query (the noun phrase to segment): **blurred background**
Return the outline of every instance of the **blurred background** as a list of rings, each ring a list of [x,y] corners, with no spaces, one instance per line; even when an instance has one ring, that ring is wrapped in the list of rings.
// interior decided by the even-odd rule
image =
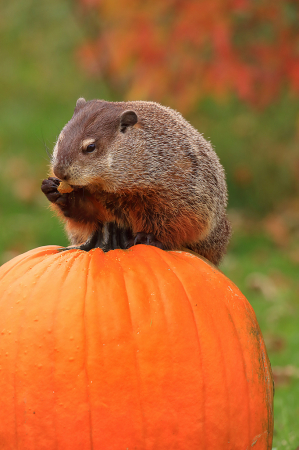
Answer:
[[[0,36],[1,48],[0,97],[0,264],[34,247],[51,244],[66,245],[67,241],[61,224],[49,209],[47,200],[40,191],[40,183],[47,175],[51,150],[61,129],[71,117],[77,98],[83,96],[87,99],[99,98],[113,101],[126,100],[154,100],[179,110],[214,146],[226,171],[229,191],[229,213],[234,232],[228,252],[220,269],[236,283],[254,307],[267,345],[276,383],[274,449],[299,449],[299,128],[299,0],[164,0],[160,2],[141,0],[47,0],[0,0]]]

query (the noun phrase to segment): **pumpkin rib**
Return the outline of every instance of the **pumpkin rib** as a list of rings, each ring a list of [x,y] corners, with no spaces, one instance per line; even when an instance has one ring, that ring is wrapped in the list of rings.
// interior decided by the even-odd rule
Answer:
[[[55,449],[59,448],[58,447],[57,436],[57,412],[55,406],[57,402],[56,401],[56,396],[53,395],[53,408],[54,412],[53,417],[53,425],[55,432],[54,431],[55,439]],[[61,300],[61,297],[62,289],[60,289],[53,310],[51,325],[53,331],[55,328],[55,319],[57,310]],[[58,392],[57,391],[55,383],[55,375],[54,370],[56,358],[55,357],[55,351],[54,354],[53,358],[51,358],[51,369],[50,369],[52,380],[52,388],[54,392]],[[52,337],[53,347],[56,348],[55,337],[53,332]],[[67,269],[67,267],[65,267],[66,277],[62,277],[64,283],[69,273]],[[57,253],[55,256],[57,257]],[[63,288],[63,283],[62,286]]]
[[[256,320],[254,320],[255,314],[253,309],[249,302],[246,301],[245,297],[241,294],[238,298],[241,302],[242,306],[246,312],[246,316],[250,321],[251,325],[256,332],[259,337],[259,352],[263,360],[262,368],[264,375],[264,379],[266,382],[266,393],[268,409],[267,419],[268,425],[268,429],[270,432],[266,430],[267,436],[268,448],[271,449],[272,442],[272,438],[271,431],[273,428],[273,412],[271,409],[271,399],[272,397],[270,393],[271,389],[269,385],[269,380],[271,380],[271,375],[269,372],[265,373],[267,366],[265,362],[267,355],[266,357],[265,347],[258,324]],[[237,340],[240,348],[241,348],[241,342],[240,335],[237,330],[235,322],[230,312],[227,304],[226,303],[227,316],[230,317],[235,331],[238,338]],[[251,411],[249,403],[249,387],[246,383],[247,396],[248,414],[248,428],[250,431],[251,419]],[[246,377],[248,373],[246,369],[246,365],[243,352],[241,352],[244,370]],[[251,445],[256,444],[251,442],[250,434],[248,440]],[[187,262],[188,255],[186,254],[183,259]],[[239,291],[239,289],[231,282],[235,290]],[[221,275],[226,279],[225,275],[221,271]],[[262,432],[259,436],[262,436],[266,432]],[[210,265],[208,262],[207,264],[209,267]],[[191,262],[190,264],[191,268],[192,266]]]
[[[243,352],[242,351],[242,347],[240,341],[240,334],[238,333],[236,325],[234,319],[230,313],[230,312],[228,307],[226,303],[225,306],[228,316],[231,320],[231,321],[236,339],[237,343],[238,343],[239,353],[241,356],[243,370],[246,380],[248,374],[246,369],[246,365]],[[247,383],[244,383],[243,386],[245,386],[246,392],[246,404],[247,416],[248,442],[250,442],[251,428],[251,413],[249,401],[249,387]]]
[[[97,362],[101,361],[101,370],[107,374],[107,363],[104,350],[103,345],[107,343],[107,334],[102,332],[103,316],[103,310],[99,307],[105,303],[106,298],[105,293],[102,293],[102,285],[99,286],[94,280],[98,275],[99,271],[103,271],[103,266],[106,267],[107,261],[105,260],[106,255],[101,249],[95,249],[90,252],[89,251],[91,262],[89,266],[89,275],[91,278],[91,282],[88,288],[96,293],[91,296],[93,299],[93,308],[92,312],[89,311],[88,315],[96,318],[96,324],[97,334],[93,335],[93,339],[97,344]],[[90,388],[91,416],[92,423],[96,425],[98,418],[98,412],[94,410],[99,398],[97,393],[94,389],[96,384],[90,384],[95,377],[94,368],[92,375],[93,378],[88,380]],[[96,432],[93,435],[93,444],[96,449],[99,444],[102,449],[104,444],[100,443],[99,433],[97,437]],[[89,333],[87,334],[87,342],[90,349],[91,358],[94,355],[95,348],[90,348],[91,345]],[[89,332],[94,333],[94,331],[89,328]],[[90,302],[88,310],[92,307]],[[101,441],[103,441],[103,436],[101,436]],[[86,327],[86,333],[88,330]],[[95,383],[97,383],[96,379]]]
[[[262,368],[264,376],[264,379],[267,383],[266,391],[266,395],[268,400],[268,404],[270,407],[269,397],[268,382],[268,378],[265,372],[265,362],[264,345],[261,336],[261,332],[257,322],[253,320],[253,314],[255,318],[255,314],[254,311],[249,302],[247,302],[243,296],[238,296],[238,300],[241,300],[244,308],[246,312],[246,316],[250,319],[251,325],[258,334],[259,338],[257,342],[259,346],[259,352],[261,355],[263,361]],[[238,341],[240,344],[240,336],[236,328],[235,323],[232,316],[230,315],[228,306],[226,304],[226,308],[228,313],[231,318],[238,337]],[[251,412],[248,400],[247,402],[249,411],[248,424],[248,428],[250,431],[251,417]],[[268,410],[267,420],[268,422],[268,430],[271,430],[270,426],[270,419],[271,415]],[[248,371],[247,373],[244,357],[244,353],[241,351],[243,363],[245,368],[245,374],[247,377]],[[269,439],[272,441],[272,438],[267,430],[267,435],[268,447],[269,445]],[[247,392],[249,395],[249,388],[246,384]],[[265,432],[260,432],[262,433],[258,436],[262,436]],[[250,444],[252,446],[256,443],[254,442]],[[239,290],[236,285],[235,287],[238,291]],[[249,397],[247,394],[247,401]],[[271,441],[270,447],[272,445]]]
[[[63,298],[62,294],[64,286],[67,282],[70,275],[69,267],[74,265],[80,255],[79,251],[71,251],[68,255],[68,259],[65,260],[65,255],[58,252],[54,254],[56,263],[60,258],[64,261],[62,262],[59,270],[62,281],[62,283],[57,295],[54,307],[53,306],[52,325],[52,330],[55,330],[55,322],[57,322],[57,317]],[[52,387],[54,393],[56,394],[52,396],[53,401],[52,406],[54,414],[53,415],[53,425],[55,432],[55,449],[59,448],[58,447],[58,434],[57,432],[58,428],[57,424],[59,420],[57,416],[57,410],[58,412],[57,403],[58,405],[57,398],[58,385],[56,380],[57,376],[54,369],[56,364],[58,353],[54,352],[53,355],[51,367]],[[53,347],[58,349],[59,341],[55,335],[55,333],[51,333],[52,337]],[[55,273],[58,269],[54,267]],[[62,267],[65,270],[62,274]]]
[[[17,347],[15,360],[14,373],[14,399],[15,417],[14,415],[15,423],[15,430],[16,436],[17,450],[19,447],[19,438],[20,430],[18,430],[19,427],[17,423],[17,416],[18,418],[17,409],[17,404],[18,398],[17,391],[16,387],[17,383],[18,364],[20,360],[19,356],[21,351],[21,337],[24,331],[25,326],[26,322],[25,318],[26,316],[26,309],[24,306],[22,314],[20,314],[20,319],[18,328],[17,339],[19,344]],[[44,261],[42,260],[37,261],[35,266],[33,265],[29,270],[24,272],[20,278],[16,278],[15,283],[24,284],[24,277],[27,278],[28,272],[33,270],[33,269],[37,270],[39,265],[43,265]],[[46,268],[43,272],[39,278],[39,282],[43,278],[48,276],[48,270],[53,269],[52,264],[46,266]],[[35,284],[31,291],[31,297],[37,288]],[[28,299],[26,303],[28,306]],[[30,258],[26,258],[27,260]]]
[[[51,359],[52,363],[49,371],[51,378],[51,391],[53,391],[53,395],[51,395],[51,403],[53,414],[52,426],[55,432],[54,435],[54,441],[55,448],[58,448],[58,442],[59,428],[57,424],[59,423],[58,412],[59,406],[57,394],[59,390],[59,383],[57,383],[57,374],[54,369],[58,360],[58,357],[60,350],[59,346],[60,340],[55,333],[56,325],[54,324],[59,323],[58,317],[61,310],[61,306],[63,303],[63,291],[70,275],[71,275],[70,267],[73,267],[81,253],[77,251],[68,252],[67,259],[65,254],[56,252],[55,254],[49,256],[54,256],[54,262],[47,264],[48,258],[43,260],[42,262],[47,265],[46,270],[54,265],[54,275],[60,274],[61,280],[60,288],[55,296],[55,303],[51,300],[52,304],[51,335],[51,340],[53,343],[53,347],[54,351]],[[55,263],[60,266],[58,272]],[[59,261],[61,258],[61,264]]]
[[[55,407],[56,403],[56,396],[53,395],[53,410],[54,408],[53,422],[55,433],[54,432],[55,438],[55,449],[57,450],[58,446],[57,437],[57,411]],[[57,298],[55,306],[53,309],[52,320],[52,330],[56,329],[55,328],[55,319],[58,306],[60,304],[60,300],[62,289],[60,289]],[[54,369],[55,365],[56,358],[55,357],[55,351],[54,354],[53,358],[51,358],[51,368],[50,370],[52,378],[52,384],[54,392],[56,392],[55,377]],[[54,333],[52,333],[52,337],[53,347],[55,348],[56,346]],[[68,274],[68,273],[67,269],[65,269],[66,271],[66,278]],[[62,281],[65,282],[65,279]]]
[[[270,401],[270,393],[271,387],[269,382],[271,377],[268,371],[266,375],[265,364],[267,356],[265,354],[265,345],[261,336],[261,332],[258,327],[259,338],[258,341],[259,345],[260,357],[262,361],[261,366],[261,371],[262,369],[264,383],[266,383],[266,386],[264,386],[265,395],[267,400],[267,430],[263,432],[263,434],[267,433],[267,449],[270,450],[272,449],[273,423],[273,411],[271,407],[272,402]],[[271,366],[268,359],[269,369]],[[272,393],[272,400],[273,402],[273,391]],[[272,420],[270,419],[272,415]]]
[[[221,351],[221,357],[223,362],[227,361],[226,360],[224,353],[223,347],[221,345],[221,340],[219,336],[218,328],[215,325],[215,321],[210,313],[208,313],[212,324],[213,324],[213,328],[215,336],[217,336],[218,347]],[[167,260],[169,259],[169,253],[172,253],[175,257],[177,252],[167,252],[160,253],[160,249],[155,249],[162,259]],[[198,327],[196,325],[196,320],[193,309],[191,306],[191,299],[186,290],[185,290],[188,300],[189,305],[195,325],[196,330],[198,331]],[[230,402],[228,400],[228,381],[226,371],[224,370],[226,389],[225,388],[226,400],[227,398],[226,404],[230,405]],[[179,276],[176,271],[176,267],[169,266],[175,275],[176,275],[184,289],[184,284]],[[233,428],[231,419],[229,419],[230,426],[229,431],[228,439],[230,442],[232,436],[231,429]],[[190,267],[194,272],[194,266],[190,263],[186,257],[183,262],[190,266]],[[213,266],[208,263],[206,263],[209,268],[213,269],[211,272],[218,273],[218,270],[214,270]],[[201,298],[201,301],[206,302],[205,300]],[[226,363],[221,366],[226,367]],[[231,409],[229,406],[228,408],[229,412]],[[208,307],[206,311],[209,311]],[[248,387],[246,386],[246,387],[248,391]],[[231,413],[229,415],[231,418]],[[202,261],[206,262],[205,260]],[[181,265],[181,261],[180,262]]]
[[[202,370],[203,368],[202,357],[202,350],[199,333],[198,329],[196,325],[196,321],[193,309],[192,310],[190,299],[183,284],[175,272],[173,272],[178,280],[181,286],[182,286],[182,290],[184,293],[185,302],[188,306],[193,323],[196,333],[198,348],[198,352],[200,356],[200,366]],[[202,383],[202,390],[203,408],[202,417],[203,423],[205,423],[206,417],[205,404],[206,396],[205,381],[203,376]],[[203,436],[202,440],[203,444],[203,448],[205,448],[206,442],[207,441],[205,433],[205,427],[203,427]]]
[[[259,335],[259,340],[261,355],[263,362],[262,367],[264,375],[264,378],[266,382],[266,393],[268,417],[267,418],[267,431],[266,429],[267,434],[268,450],[271,450],[272,446],[272,437],[274,424],[273,421],[273,409],[271,400],[274,394],[273,390],[274,386],[272,379],[271,372],[271,366],[269,361],[267,355],[264,342],[260,333]],[[268,365],[267,366],[266,361],[268,361]],[[272,380],[272,386],[270,385]],[[269,393],[272,392],[272,395]],[[268,367],[268,371],[266,370]]]
[[[104,370],[105,378],[109,377],[109,371],[113,376],[114,366],[119,364],[128,364],[127,370],[120,379],[118,375],[115,377],[124,395],[120,394],[120,404],[123,405],[123,409],[115,408],[112,402],[111,406],[121,421],[120,423],[122,428],[126,423],[128,428],[133,428],[133,433],[137,442],[142,443],[142,439],[143,427],[145,423],[143,409],[140,411],[140,389],[141,383],[136,372],[137,368],[136,353],[136,349],[139,349],[135,334],[132,330],[132,318],[129,310],[128,299],[129,292],[125,293],[125,286],[121,267],[118,263],[119,260],[127,257],[126,252],[115,250],[105,254],[99,249],[95,249],[94,265],[92,266],[93,274],[96,269],[99,276],[100,284],[96,291],[99,301],[100,314],[104,321],[104,325],[111,318],[111,326],[105,328],[103,335],[103,343],[109,343],[104,348],[103,361],[108,363]],[[104,442],[99,442],[99,434],[96,443],[100,448],[110,448],[106,445],[110,424],[105,429],[101,428],[104,435]],[[132,443],[130,444],[123,441],[125,433],[123,428],[120,432],[120,437],[116,439],[120,446],[115,448],[131,447]],[[105,293],[101,299],[101,290],[105,288]],[[107,388],[109,393],[111,386],[108,380]],[[115,373],[119,374],[119,367],[115,367]],[[121,317],[116,313],[121,310]],[[114,398],[112,393],[115,402],[118,402],[118,398]],[[109,346],[112,350],[107,353]],[[116,354],[116,347],[120,347]],[[102,254],[103,260],[99,262]],[[135,290],[131,288],[131,294]],[[102,309],[100,306],[107,305]],[[110,406],[110,401],[108,397],[108,403]],[[126,360],[123,359],[126,354]],[[144,402],[141,407],[144,408]],[[113,283],[110,288],[111,281]]]
[[[89,432],[87,433],[90,447],[90,450],[93,450],[94,446],[93,429],[93,422],[91,412],[90,385],[90,379],[88,367],[89,351],[89,347],[87,339],[86,312],[86,310],[89,305],[86,304],[88,287],[88,280],[90,273],[90,254],[80,250],[74,250],[76,253],[76,263],[78,264],[78,268],[83,267],[86,274],[84,274],[83,280],[85,280],[85,294],[83,288],[81,292],[80,290],[80,295],[79,299],[82,306],[80,317],[82,324],[82,333],[83,353],[84,357],[83,362],[83,369],[86,381],[86,385],[84,397],[88,407],[87,419]],[[85,270],[86,265],[86,261],[88,261],[88,266]]]
[[[163,297],[163,289],[161,289],[161,281],[157,274],[160,270],[160,266],[157,270],[153,270],[153,267],[148,262],[147,258],[145,257],[140,258],[140,255],[138,254],[137,258],[142,259],[143,264],[147,269],[147,273],[151,273],[152,278],[155,280],[155,284],[157,287],[159,294],[159,298],[165,324],[165,329],[168,330],[172,321],[167,317],[167,313],[166,309],[165,300]],[[171,367],[171,372],[173,378],[175,369],[174,357],[171,342],[171,341],[167,332],[166,335],[168,354],[170,355]],[[168,267],[162,259],[160,258],[164,266]],[[136,254],[135,257],[136,259]]]
[[[243,372],[245,376],[245,379],[247,379],[247,375],[246,365],[243,352],[242,353],[242,348],[240,340],[240,335],[238,332],[235,321],[230,311],[226,302],[223,303],[227,312],[227,317],[229,317],[232,324],[237,343],[238,343],[239,355],[241,355],[242,362]],[[250,428],[251,422],[251,413],[249,401],[249,387],[247,383],[244,384],[246,391],[246,403],[248,431],[248,442],[250,442],[250,436],[251,432]],[[218,273],[218,268],[217,270],[212,266],[208,262],[204,261],[213,273]],[[230,433],[229,440],[231,440],[231,431],[233,431],[234,425],[231,420],[229,420],[230,426]],[[242,305],[245,309],[246,304],[245,300],[244,300],[243,296],[238,296],[238,300],[242,300]],[[191,268],[195,268],[188,260],[185,256],[184,260]],[[221,346],[221,351],[223,362],[225,359],[223,348]],[[220,272],[222,276],[226,278],[224,274]],[[250,315],[251,322],[253,322],[252,319]],[[218,342],[219,340],[219,336],[218,334]],[[223,367],[226,367],[225,363]],[[246,309],[248,312],[248,307]],[[227,375],[226,378],[227,381]]]
[[[57,425],[57,436],[59,445],[66,449],[74,448],[91,448],[90,399],[88,385],[85,381],[87,365],[84,352],[89,348],[88,341],[85,348],[86,329],[83,314],[84,308],[86,277],[86,258],[90,258],[89,253],[73,250],[61,256],[61,262],[67,276],[62,275],[64,282],[58,282],[60,297],[56,303],[57,307],[54,316],[56,323],[54,330],[56,356],[54,366],[55,393],[56,405],[55,418]],[[72,429],[73,413],[77,424],[68,441],[66,433]],[[73,393],[72,403],[70,397],[66,396],[64,388]],[[64,327],[64,315],[69,316]],[[64,377],[68,377],[69,382],[65,384]],[[59,415],[64,418],[62,423],[59,419]]]
[[[214,333],[217,338],[218,346],[220,350],[223,363],[223,367],[227,368],[225,362],[226,361],[225,354],[223,347],[221,344],[221,340],[219,336],[218,328],[215,324],[215,320],[210,313],[208,313],[211,321],[213,324]],[[226,403],[230,406],[228,407],[229,413],[229,422],[230,426],[229,429],[228,440],[231,441],[232,434],[234,426],[233,422],[231,418],[232,416],[231,412],[230,403],[228,400],[228,380],[226,370],[224,370],[226,388],[225,391],[227,400]],[[239,336],[237,332],[235,324],[226,304],[225,303],[225,308],[227,311],[233,325],[234,330],[236,334],[239,348],[240,350],[240,341]],[[176,270],[176,267],[171,267],[171,269],[178,278],[183,287],[184,285],[181,279]],[[194,267],[185,257],[184,262],[188,265],[194,270]],[[166,259],[166,261],[169,257],[167,253],[160,254],[161,258]],[[250,422],[250,407],[247,408],[248,412],[247,419],[248,425]],[[245,365],[244,357],[241,351],[241,357],[243,361],[243,370]],[[193,318],[196,325],[196,321],[195,316],[192,308],[191,307]],[[186,291],[189,301],[189,305],[191,305],[191,301],[190,297]],[[249,392],[247,384],[246,389],[247,393]],[[248,443],[250,440],[250,432],[248,438]],[[207,262],[207,266],[210,268],[211,267]],[[200,299],[202,300],[206,303],[205,299]],[[247,372],[244,370],[245,376]],[[157,252],[159,252],[159,249],[157,249]],[[217,272],[214,269],[213,272]]]
[[[55,330],[55,324],[57,321],[57,314],[59,310],[61,303],[63,288],[67,281],[70,274],[69,268],[70,264],[70,260],[73,263],[77,260],[80,254],[78,250],[69,252],[70,258],[65,261],[69,264],[61,264],[64,268],[65,272],[62,276],[63,281],[53,309],[52,324],[52,330]],[[57,431],[58,429],[57,424],[59,420],[57,416],[58,410],[56,406],[57,404],[57,394],[55,396],[53,394],[53,401],[54,417],[53,421],[55,433],[55,449],[58,449],[58,435]],[[54,369],[56,365],[57,357],[56,358],[57,353],[54,351],[53,355],[51,367],[51,372],[53,385],[53,390],[56,394],[57,392],[56,375]],[[55,339],[55,333],[52,333],[53,349],[57,348],[58,341],[57,336]],[[62,254],[57,252],[56,256],[61,258]]]
[[[214,334],[218,344],[218,348],[220,349],[221,358],[223,363],[225,362],[225,359],[223,350],[221,344],[221,340],[219,337],[219,335],[217,327],[215,326],[215,322],[210,312],[208,312],[208,314],[210,318],[211,323],[213,324],[213,328]],[[224,383],[226,387],[225,390],[226,401],[226,405],[228,405],[228,410],[229,416],[230,418],[231,417],[230,408],[230,403],[228,400],[228,382],[227,377],[226,370],[223,370],[224,378]],[[186,291],[189,306],[192,312],[192,316],[194,321],[195,327],[197,329],[196,323],[196,319],[192,308],[191,305],[191,299],[187,292]],[[183,287],[183,283],[182,281],[176,272],[176,268],[172,268],[173,272],[177,277],[182,285]],[[231,427],[230,425],[228,432],[227,438],[229,442],[231,439]],[[202,301],[206,304],[205,299],[201,298],[200,301]],[[222,363],[222,367],[226,367],[226,365]],[[231,420],[229,417],[229,424],[231,425]],[[205,406],[205,401],[204,404]],[[206,443],[206,438],[205,441]]]
[[[89,258],[85,287],[85,295],[83,295],[83,338],[85,351],[84,352],[84,370],[86,378],[86,382],[87,388],[86,388],[88,408],[89,409],[88,413],[89,421],[89,431],[91,450],[94,448],[93,431],[94,430],[91,411],[91,405],[89,389],[88,387],[90,382],[90,378],[88,374],[88,352],[87,337],[86,314],[86,306],[88,287],[89,284],[88,281],[90,277],[90,270],[91,260],[89,256]]]
[[[181,287],[182,292],[184,293],[184,297],[186,300],[186,304],[188,304],[188,308],[191,314],[190,315],[192,318],[194,326],[194,329],[196,333],[198,348],[198,353],[200,356],[200,365],[201,369],[203,368],[202,359],[202,351],[200,339],[198,329],[196,325],[196,321],[195,319],[194,312],[191,306],[190,299],[187,293],[183,284],[175,272],[173,270],[173,273],[178,281]],[[153,247],[155,254],[164,264],[168,269],[171,269],[169,263],[163,258],[164,252],[161,256],[161,250],[155,247]],[[202,404],[205,409],[205,382],[203,376],[202,383],[202,397],[203,399]],[[206,438],[204,434],[202,440],[203,444],[203,448],[205,448]],[[202,415],[203,422],[205,422],[206,415],[205,410]],[[165,323],[170,323],[167,319]],[[155,274],[149,265],[151,271]],[[204,432],[204,426],[203,428],[203,434]],[[172,358],[173,361],[173,355]],[[165,307],[164,310],[165,312]]]
[[[249,302],[245,298],[242,294],[241,296],[238,296],[238,300],[240,300],[246,312],[246,316],[250,319],[251,325],[259,334],[259,349],[263,359],[263,365],[264,379],[267,380],[265,372],[264,353],[263,348],[264,350],[264,343],[261,347],[261,333],[256,321],[254,321],[253,316],[256,317],[253,309]],[[251,420],[251,412],[249,402],[248,400],[250,395],[247,395],[248,415],[248,430],[250,430]],[[231,317],[234,328],[238,337],[238,342],[240,345],[240,335],[237,330],[234,320],[230,313],[227,304],[226,308],[230,317]],[[243,352],[241,352],[244,367],[244,371],[247,378],[248,371],[247,373],[246,365]],[[267,397],[269,400],[268,382],[267,384],[267,389],[266,391]],[[269,438],[272,442],[272,438],[267,431],[268,438],[267,439],[269,442]],[[269,421],[271,416],[268,412],[268,430],[269,428]],[[249,387],[250,386],[246,385],[247,393],[249,394]],[[231,282],[235,286],[233,287],[239,291],[238,287]],[[268,400],[268,406],[270,403]],[[263,432],[261,435],[265,433]],[[224,274],[221,275],[225,276]],[[249,440],[250,442],[250,437]]]
[[[230,320],[233,326],[234,334],[236,338],[236,342],[238,343],[239,355],[241,355],[242,364],[244,376],[246,380],[248,374],[246,369],[246,365],[244,357],[244,353],[242,351],[241,341],[240,334],[237,329],[237,327],[234,318],[231,313],[226,302],[224,302],[225,308],[227,312],[227,316]],[[246,408],[247,412],[248,436],[248,442],[250,442],[250,436],[251,432],[250,428],[251,420],[251,412],[249,402],[249,387],[247,383],[244,383],[244,384],[246,391]],[[242,296],[240,298],[238,295],[238,300],[242,299],[243,307],[245,306],[245,302]],[[225,276],[222,272],[220,273],[224,276]],[[209,263],[206,264],[209,265]],[[215,272],[215,270],[212,271]],[[231,420],[230,423],[231,425]]]
[[[133,340],[135,349],[134,355],[135,365],[137,376],[138,384],[139,402],[141,414],[142,432],[142,442],[145,442],[146,429],[145,428],[145,418],[144,407],[141,400],[141,384],[142,386],[140,363],[139,358],[137,355],[137,351],[136,351],[138,347],[136,341],[135,337]],[[127,289],[127,284],[125,274],[123,270],[122,273],[122,277],[125,288],[125,290],[127,302],[128,311],[130,319],[130,323],[132,332],[132,336],[135,336],[133,321],[132,312],[130,307],[129,296]],[[117,265],[121,267],[122,269],[121,260],[117,260]]]
[[[24,306],[22,316],[21,314],[23,320],[20,320],[18,330],[17,337],[19,344],[17,348],[16,355],[14,373],[14,398],[15,414],[16,436],[17,450],[19,447],[19,436],[17,420],[18,415],[17,412],[17,391],[16,387],[17,383],[17,373],[20,373],[17,369],[17,365],[19,361],[19,357],[21,349],[21,335],[23,334],[26,321],[24,320],[26,316],[26,309]],[[33,269],[35,267],[37,268],[39,263],[43,264],[43,261],[38,261],[36,266],[32,265],[32,266],[28,271],[23,274],[21,278],[17,278],[15,281],[21,284],[23,281],[24,276],[27,277],[28,272],[31,272]],[[48,276],[47,272],[52,266],[48,266],[41,276],[40,279],[45,276]],[[36,284],[31,291],[31,296],[37,288]],[[26,303],[28,304],[28,299]]]

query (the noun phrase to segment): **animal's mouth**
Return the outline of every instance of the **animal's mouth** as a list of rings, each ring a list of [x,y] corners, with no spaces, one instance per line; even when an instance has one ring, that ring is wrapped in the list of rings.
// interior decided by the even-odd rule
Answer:
[[[86,185],[80,184],[75,183],[67,181],[68,180],[63,180],[59,179],[60,183],[61,186],[62,184],[67,187],[71,187],[74,190],[82,189],[82,188],[86,187]]]

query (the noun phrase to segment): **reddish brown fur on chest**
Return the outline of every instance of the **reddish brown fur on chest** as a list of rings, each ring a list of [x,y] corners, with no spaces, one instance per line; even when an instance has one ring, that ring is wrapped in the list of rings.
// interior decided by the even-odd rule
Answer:
[[[102,204],[106,213],[107,221],[115,221],[120,225],[131,228],[134,233],[140,232],[153,233],[157,239],[164,243],[169,248],[179,246],[186,242],[195,241],[206,234],[209,229],[210,224],[204,221],[200,221],[193,211],[182,210],[175,208],[166,198],[153,192],[147,192],[143,194],[132,194],[120,195],[108,193],[102,193],[96,200],[97,204]]]

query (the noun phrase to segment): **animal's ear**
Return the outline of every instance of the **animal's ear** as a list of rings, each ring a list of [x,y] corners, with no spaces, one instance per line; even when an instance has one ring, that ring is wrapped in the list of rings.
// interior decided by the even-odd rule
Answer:
[[[120,131],[123,133],[125,133],[128,127],[136,124],[138,120],[137,114],[133,111],[131,110],[127,110],[122,113],[120,119]]]
[[[78,99],[76,103],[76,107],[75,108],[74,113],[76,113],[86,104],[86,100],[85,99],[81,97],[81,98]]]

